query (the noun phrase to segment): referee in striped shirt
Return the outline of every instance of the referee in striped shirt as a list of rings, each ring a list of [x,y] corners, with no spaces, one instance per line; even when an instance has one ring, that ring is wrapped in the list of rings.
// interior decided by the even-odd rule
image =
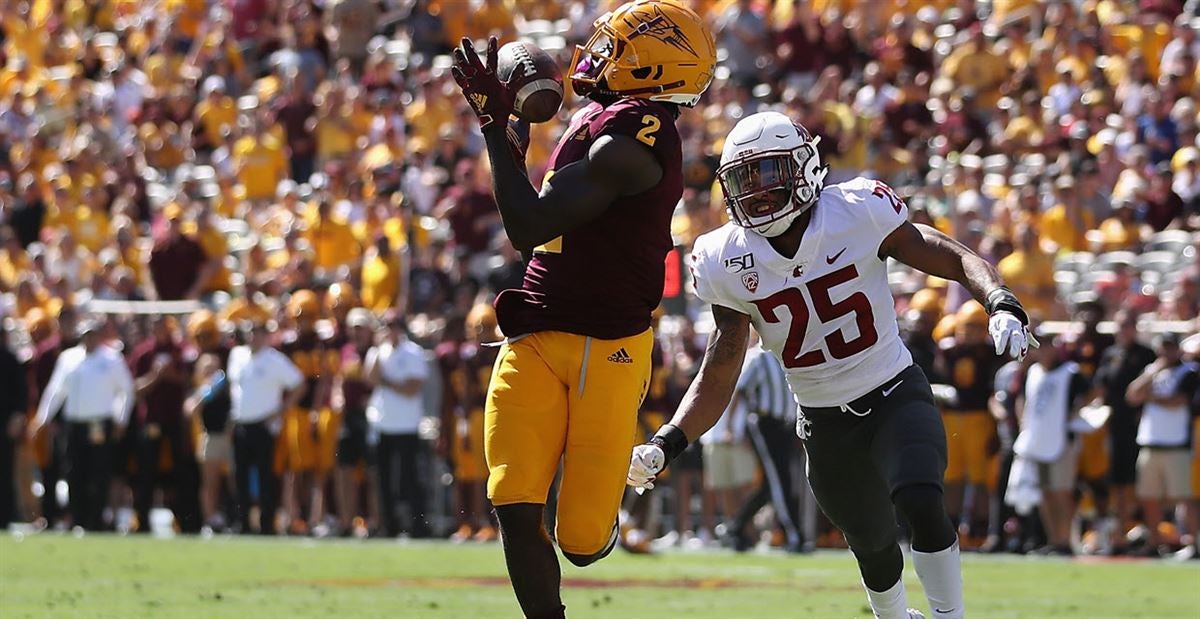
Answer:
[[[753,516],[769,501],[773,504],[777,520],[785,535],[787,550],[794,552],[803,552],[804,542],[799,519],[799,499],[792,477],[791,460],[797,448],[794,432],[797,407],[783,368],[775,356],[756,343],[748,352],[736,390],[748,405],[747,433],[763,468],[763,478],[760,485],[741,508],[730,528],[730,544],[738,551],[746,551],[754,545],[745,532]]]

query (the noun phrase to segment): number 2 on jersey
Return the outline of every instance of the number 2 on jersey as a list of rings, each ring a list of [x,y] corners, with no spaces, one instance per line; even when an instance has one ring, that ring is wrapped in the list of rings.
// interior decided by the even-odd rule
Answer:
[[[879,340],[874,324],[874,318],[869,299],[862,291],[857,291],[845,299],[835,303],[830,296],[830,289],[838,285],[852,281],[859,276],[856,266],[852,264],[808,282],[806,286],[818,319],[825,324],[852,313],[860,335],[848,341],[840,329],[827,335],[824,340],[829,353],[836,359],[844,359],[866,350]],[[791,314],[791,323],[782,356],[786,368],[800,368],[816,366],[827,361],[825,353],[818,348],[802,354],[806,332],[811,315],[805,296],[799,288],[786,288],[765,298],[753,301],[766,322],[778,323],[782,320],[776,311],[779,307],[786,307]]]
[[[647,114],[643,116],[642,122],[644,126],[636,135],[636,138],[644,143],[648,146],[653,147],[656,141],[655,133],[661,128],[661,121],[656,115]]]

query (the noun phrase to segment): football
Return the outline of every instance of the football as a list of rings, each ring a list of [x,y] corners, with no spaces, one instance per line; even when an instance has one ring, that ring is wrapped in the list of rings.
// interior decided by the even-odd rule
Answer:
[[[557,113],[563,101],[563,80],[560,68],[551,56],[537,46],[527,42],[511,42],[498,49],[497,75],[513,95],[515,116],[532,123],[548,122]]]

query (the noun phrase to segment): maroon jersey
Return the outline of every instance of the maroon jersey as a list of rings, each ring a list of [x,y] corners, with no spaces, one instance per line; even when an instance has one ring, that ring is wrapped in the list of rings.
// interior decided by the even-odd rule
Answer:
[[[1071,347],[1071,359],[1079,365],[1080,374],[1090,380],[1094,378],[1099,367],[1105,350],[1115,342],[1112,335],[1097,333],[1093,335],[1087,334],[1080,335]]]
[[[670,401],[668,389],[669,381],[669,371],[665,364],[665,353],[659,340],[656,338],[652,349],[651,364],[651,376],[641,408],[642,412],[647,413],[651,412],[665,414],[673,411],[674,407]]]
[[[439,344],[435,350],[435,354],[443,381],[442,411],[445,418],[461,414],[466,398],[466,376],[462,362],[460,350],[463,344],[451,341]]]
[[[344,411],[349,415],[364,415],[372,389],[363,371],[367,350],[361,350],[353,343],[347,343],[341,347],[340,356],[340,368],[342,375],[342,393],[344,404]]]
[[[144,341],[134,348],[129,360],[130,369],[134,377],[141,378],[150,372],[162,357],[168,365],[162,378],[139,399],[135,410],[138,420],[143,423],[156,423],[162,425],[175,425],[182,419],[183,406],[190,383],[191,370],[190,365],[185,359],[183,349],[175,342],[160,343],[152,337]]]
[[[994,390],[995,374],[1005,362],[1003,358],[996,356],[990,343],[976,345],[959,345],[942,351],[944,362],[943,368],[950,384],[955,387],[957,394],[955,405],[946,407],[947,412],[974,412],[986,410],[988,401]]]
[[[483,410],[485,404],[493,366],[498,355],[498,348],[481,346],[476,344],[468,343],[461,348],[461,365],[465,378],[463,403],[465,412],[469,413],[474,410]]]
[[[315,409],[328,405],[328,394],[317,394],[318,387],[322,380],[331,376],[340,361],[340,352],[335,349],[331,350],[326,346],[326,342],[319,337],[316,332],[292,332],[283,344],[281,350],[300,370],[304,377],[307,389],[297,406],[306,409]]]
[[[640,141],[651,149],[663,169],[659,184],[640,194],[618,198],[597,218],[535,249],[527,267],[522,288],[503,291],[495,300],[499,324],[507,337],[550,329],[612,340],[641,333],[650,327],[652,311],[661,300],[665,272],[664,259],[671,249],[670,218],[683,193],[682,153],[673,110],[667,105],[642,99],[623,99],[606,107],[593,101],[576,113],[550,159],[547,178],[560,169],[585,158],[593,142],[603,135],[624,135]]]

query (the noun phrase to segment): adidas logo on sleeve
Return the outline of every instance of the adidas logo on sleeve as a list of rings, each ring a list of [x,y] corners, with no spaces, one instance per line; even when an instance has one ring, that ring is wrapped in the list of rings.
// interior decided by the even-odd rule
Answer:
[[[622,346],[618,351],[607,357],[607,360],[611,362],[625,364],[630,364],[634,362],[632,358]]]

